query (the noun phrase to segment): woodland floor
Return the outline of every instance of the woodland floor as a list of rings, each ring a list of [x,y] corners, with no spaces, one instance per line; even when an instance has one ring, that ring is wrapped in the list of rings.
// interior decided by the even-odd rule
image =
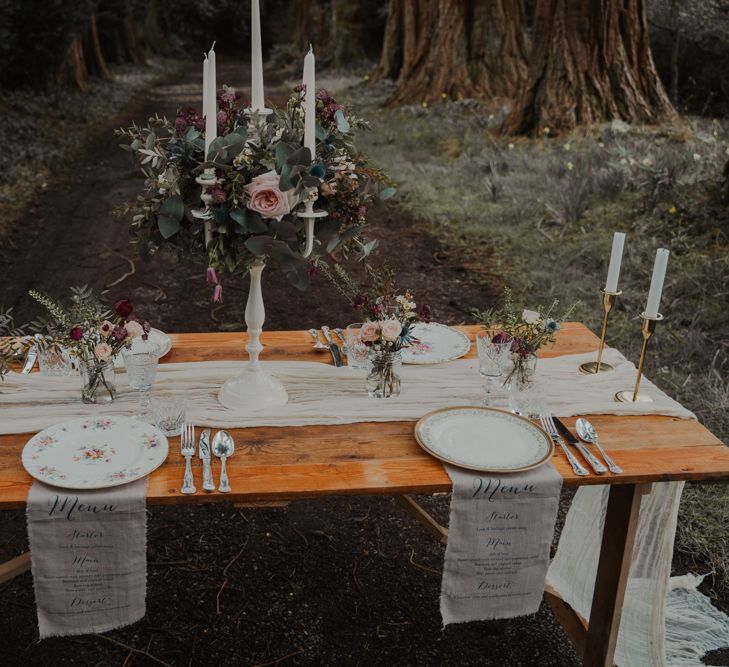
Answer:
[[[282,509],[237,510],[228,504],[149,508],[149,585],[146,617],[134,626],[102,635],[38,641],[31,576],[26,574],[0,587],[4,609],[0,617],[6,664],[47,665],[208,665],[412,665],[577,666],[578,660],[546,605],[535,616],[500,622],[463,624],[442,629],[438,605],[443,549],[384,496],[297,501]],[[109,289],[113,298],[127,296],[160,328],[170,332],[241,329],[247,284],[226,285],[224,305],[213,306],[202,265],[167,261],[144,265],[128,243],[127,223],[111,216],[110,209],[135,196],[142,183],[127,153],[119,150],[112,129],[157,112],[173,115],[178,106],[200,105],[201,78],[198,67],[189,65],[136,90],[112,117],[87,129],[78,153],[35,198],[0,244],[0,303],[13,307],[21,323],[36,314],[25,295],[31,286],[57,293],[60,287],[87,283],[98,288],[115,283],[134,266],[134,273]],[[437,321],[452,324],[470,320],[471,309],[488,307],[502,294],[505,269],[488,234],[467,236],[452,227],[441,234],[433,219],[417,206],[417,189],[404,189],[403,205],[382,207],[371,215],[372,235],[383,240],[378,252],[397,271],[401,284],[416,287],[418,301],[432,305]],[[271,271],[263,278],[267,330],[343,325],[356,318],[321,279],[302,294]],[[0,512],[0,561],[28,548],[23,512]],[[218,81],[244,85],[247,67],[222,60]],[[438,518],[447,521],[448,496],[421,499]],[[464,199],[462,212],[467,219],[469,204]]]

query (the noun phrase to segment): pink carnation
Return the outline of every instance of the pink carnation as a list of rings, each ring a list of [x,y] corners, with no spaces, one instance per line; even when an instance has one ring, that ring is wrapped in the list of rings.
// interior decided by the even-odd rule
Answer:
[[[262,175],[255,177],[251,183],[244,188],[249,197],[247,207],[251,210],[258,213],[264,218],[281,220],[283,216],[291,212],[298,202],[298,198],[293,189],[282,192],[279,187],[279,175],[273,170]]]

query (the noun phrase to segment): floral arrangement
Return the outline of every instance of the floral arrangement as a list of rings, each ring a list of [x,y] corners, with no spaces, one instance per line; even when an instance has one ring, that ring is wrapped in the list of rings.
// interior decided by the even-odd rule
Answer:
[[[394,272],[387,267],[379,271],[368,265],[366,269],[371,282],[369,287],[363,288],[338,263],[332,270],[321,260],[317,266],[337,289],[354,308],[362,313],[365,322],[360,332],[361,341],[369,347],[385,352],[396,352],[417,342],[412,333],[413,324],[418,321],[430,322],[431,318],[430,306],[424,305],[418,310],[412,294],[408,289],[403,294],[397,289]]]
[[[67,349],[71,355],[86,364],[104,364],[112,360],[125,347],[129,347],[134,339],[140,337],[146,341],[150,328],[149,323],[141,320],[135,313],[131,301],[124,299],[116,302],[111,311],[101,298],[88,287],[71,287],[71,295],[68,303],[64,304],[36,290],[30,290],[28,294],[47,309],[51,320],[39,320],[33,323],[33,327],[42,333],[34,337],[35,343],[43,347],[59,347]]]
[[[500,308],[489,309],[484,311],[474,311],[474,316],[483,328],[493,333],[492,339],[494,343],[511,343],[510,349],[514,359],[514,369],[506,379],[506,385],[516,373],[520,380],[526,380],[528,361],[542,346],[553,343],[560,328],[559,322],[567,319],[573,311],[576,304],[571,306],[559,316],[554,315],[559,303],[556,299],[546,310],[540,306],[535,310],[522,309],[514,304],[511,292],[507,287],[505,291],[504,305]]]
[[[207,279],[214,284],[214,300],[222,300],[221,277],[245,274],[256,261],[275,262],[297,288],[305,289],[310,279],[310,263],[300,254],[305,235],[303,222],[294,211],[316,197],[316,206],[329,214],[315,224],[315,234],[324,253],[361,251],[366,255],[375,245],[362,239],[367,210],[377,198],[384,199],[396,192],[386,174],[371,166],[354,144],[354,132],[369,126],[323,90],[317,91],[316,160],[302,143],[304,123],[301,89],[297,88],[284,109],[275,109],[271,115],[246,114],[234,89],[225,85],[217,100],[218,137],[211,143],[208,154],[204,155],[203,119],[192,109],[180,111],[174,121],[154,116],[145,128],[136,125],[116,131],[126,142],[121,146],[137,157],[145,178],[143,195],[117,210],[117,214],[131,214],[131,232],[142,256],[148,258],[166,247],[181,255],[199,255],[208,263]],[[192,213],[201,208],[200,196],[204,194],[214,218],[207,223]],[[206,171],[214,170],[215,180],[203,189],[195,180]]]

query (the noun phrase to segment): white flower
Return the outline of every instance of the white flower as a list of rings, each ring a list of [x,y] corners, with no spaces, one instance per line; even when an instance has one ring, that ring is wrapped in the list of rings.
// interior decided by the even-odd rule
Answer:
[[[566,151],[570,151],[571,149],[571,145],[568,143],[567,142],[564,146],[564,150]]]
[[[568,162],[566,165],[566,167],[568,171],[572,171],[574,169],[574,165],[572,162]]]
[[[629,164],[628,163],[627,159],[623,158],[620,160],[620,164],[625,165]]]
[[[142,325],[138,322],[133,320],[126,323],[125,326],[129,338],[135,338],[142,335],[144,333]]]
[[[694,153],[693,156],[692,155],[694,161],[700,161],[701,159],[701,155],[697,153]]]
[[[603,142],[598,142],[598,146],[601,148],[605,148],[603,147],[605,146]]]
[[[394,319],[382,321],[380,325],[381,334],[384,340],[391,342],[394,342],[399,336],[402,330],[400,322]]]
[[[534,324],[540,321],[541,316],[538,312],[525,309],[522,314],[522,318],[525,323],[530,324]]]
[[[514,145],[513,143],[509,143],[508,145],[508,149],[511,150],[513,150],[515,146]]]
[[[648,159],[647,157],[643,159],[642,164],[645,166],[649,166],[653,163],[652,162],[649,157]]]

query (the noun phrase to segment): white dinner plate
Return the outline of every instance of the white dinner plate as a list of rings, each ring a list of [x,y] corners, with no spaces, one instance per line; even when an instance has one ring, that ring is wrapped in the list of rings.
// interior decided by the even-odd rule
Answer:
[[[418,421],[415,427],[415,437],[422,448],[440,460],[468,469],[491,472],[517,472],[537,467],[550,459],[554,452],[554,443],[544,431],[525,418],[498,409],[471,406],[439,409],[427,414]]]
[[[76,419],[52,426],[38,433],[26,443],[22,453],[22,463],[27,472],[36,479],[54,486],[71,489],[98,489],[116,486],[140,479],[152,472],[165,461],[168,451],[168,441],[161,431],[155,427],[131,417],[113,416],[96,416]]]
[[[159,358],[163,357],[168,354],[172,347],[172,342],[169,335],[155,328],[151,328],[148,336],[148,340],[159,347],[160,351]],[[116,368],[124,368],[123,354],[118,354],[113,361]]]
[[[409,364],[435,364],[457,359],[465,355],[469,352],[471,344],[469,338],[460,331],[442,324],[417,322],[413,327],[412,334],[419,342],[402,349],[402,362]]]

